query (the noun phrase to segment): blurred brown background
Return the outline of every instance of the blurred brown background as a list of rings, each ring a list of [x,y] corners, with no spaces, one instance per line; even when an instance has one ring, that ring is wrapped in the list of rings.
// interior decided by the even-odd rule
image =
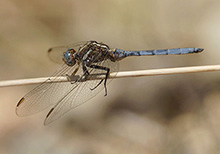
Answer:
[[[124,153],[139,154],[153,153],[194,154],[220,153],[220,147],[220,77],[219,72],[135,78],[115,79],[108,87],[108,97],[103,97],[104,91],[85,104],[73,110],[60,119],[47,127],[43,127],[43,121],[49,109],[33,116],[22,118],[17,117],[14,111],[17,103],[21,97],[31,90],[34,86],[9,87],[0,89],[0,153],[35,153],[39,154],[43,153],[106,154]],[[182,1],[170,0],[161,1],[139,0],[110,0],[106,1],[96,0],[65,0],[61,1],[55,0],[42,1],[38,0],[1,0],[0,4],[0,74],[0,80],[5,80],[49,76],[60,66],[48,60],[46,49],[54,46],[63,45],[84,40],[95,40],[104,42],[113,47],[132,50],[137,49],[157,49],[183,47],[201,47],[206,50],[200,54],[176,56],[134,57],[128,58],[120,62],[120,70],[134,70],[215,64],[219,64],[220,52],[220,0],[186,0]]]

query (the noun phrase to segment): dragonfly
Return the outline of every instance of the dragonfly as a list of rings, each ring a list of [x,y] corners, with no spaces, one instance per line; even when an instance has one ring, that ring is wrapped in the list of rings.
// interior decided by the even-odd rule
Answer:
[[[28,116],[39,112],[51,106],[51,108],[45,119],[44,124],[45,125],[49,124],[54,121],[58,119],[70,110],[75,108],[89,100],[99,93],[103,88],[105,91],[105,97],[107,94],[107,84],[112,80],[108,78],[111,72],[118,72],[119,68],[119,61],[127,57],[134,56],[141,56],[164,55],[177,55],[203,52],[203,48],[179,48],[169,49],[151,50],[129,51],[124,50],[116,48],[110,48],[107,44],[91,40],[91,41],[77,43],[65,46],[54,47],[49,49],[48,52],[49,58],[53,61],[57,63],[62,63],[62,65],[44,82],[36,87],[19,100],[16,109],[16,114],[19,116]],[[99,80],[88,80],[88,77],[93,74],[104,74],[104,78]],[[63,77],[67,78],[69,82],[56,82],[63,78]],[[75,76],[79,76],[74,82],[70,79]]]

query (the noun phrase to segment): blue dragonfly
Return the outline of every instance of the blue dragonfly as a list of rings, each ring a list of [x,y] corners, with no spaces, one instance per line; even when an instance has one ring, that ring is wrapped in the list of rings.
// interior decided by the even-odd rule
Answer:
[[[89,100],[97,94],[104,88],[105,90],[105,97],[107,94],[107,84],[110,80],[108,79],[110,72],[118,72],[119,68],[119,64],[118,61],[130,56],[140,56],[163,55],[178,55],[183,54],[198,53],[203,51],[203,48],[182,48],[168,49],[152,50],[130,51],[126,51],[121,49],[115,48],[111,48],[107,45],[103,43],[99,43],[96,41],[88,41],[65,46],[55,47],[48,50],[49,58],[54,61],[59,63],[63,63],[59,69],[49,78],[43,83],[34,88],[34,89],[25,95],[18,103],[16,109],[16,114],[19,116],[27,116],[41,111],[51,106],[52,107],[46,117],[44,123],[46,125],[54,121],[59,118],[70,110],[84,103]],[[87,80],[89,76],[93,74],[104,74],[106,78],[98,80]],[[56,82],[65,76],[70,82]],[[78,76],[77,80],[73,81],[70,79],[75,76]],[[103,83],[104,86],[100,85]]]

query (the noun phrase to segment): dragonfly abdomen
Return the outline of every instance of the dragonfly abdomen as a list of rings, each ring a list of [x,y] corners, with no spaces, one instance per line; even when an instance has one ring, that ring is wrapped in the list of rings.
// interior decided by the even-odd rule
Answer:
[[[201,48],[176,48],[174,49],[168,49],[152,50],[148,50],[132,51],[127,51],[120,49],[115,49],[115,57],[120,60],[120,59],[130,56],[140,56],[161,55],[173,55],[186,54],[202,52],[204,50]]]

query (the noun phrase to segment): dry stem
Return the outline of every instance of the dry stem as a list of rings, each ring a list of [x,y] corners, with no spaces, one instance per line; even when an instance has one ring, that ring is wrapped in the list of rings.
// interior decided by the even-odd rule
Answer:
[[[134,77],[151,76],[162,75],[181,74],[192,73],[207,72],[220,71],[220,65],[211,65],[209,66],[203,66],[185,67],[172,68],[156,69],[147,70],[133,71],[121,72],[115,73],[111,73],[109,77],[110,78],[117,78]],[[26,85],[39,84],[45,82],[48,78],[49,77],[45,77],[43,78],[38,78],[24,79],[14,80],[0,81],[0,87],[6,87],[13,86]],[[66,77],[62,77],[57,80],[55,78],[51,78],[51,80],[47,82],[66,82],[68,81]],[[89,78],[89,80],[103,79],[104,77],[104,75],[91,75]],[[71,80],[75,80],[78,78],[76,77]]]

